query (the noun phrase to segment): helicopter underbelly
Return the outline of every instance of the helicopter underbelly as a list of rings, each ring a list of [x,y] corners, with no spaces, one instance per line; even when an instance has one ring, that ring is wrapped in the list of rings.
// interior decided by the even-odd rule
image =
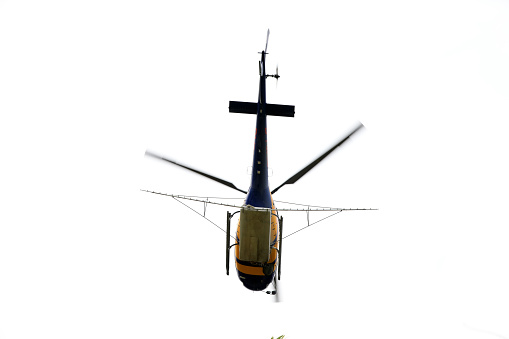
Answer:
[[[238,270],[237,271],[240,280],[247,289],[255,291],[261,291],[266,289],[274,279],[274,272],[268,276],[264,275],[254,275],[246,274]]]
[[[264,216],[245,213],[241,212],[241,217],[238,224],[236,240],[239,245],[235,247],[236,267],[239,278],[245,287],[254,291],[260,291],[266,289],[272,281],[274,277],[278,256],[277,250],[278,246],[278,220],[277,216],[269,212],[268,218]],[[243,224],[246,222],[253,222],[250,224]],[[256,219],[261,222],[258,225]],[[257,225],[257,229],[253,228]],[[250,225],[247,227],[243,226]]]

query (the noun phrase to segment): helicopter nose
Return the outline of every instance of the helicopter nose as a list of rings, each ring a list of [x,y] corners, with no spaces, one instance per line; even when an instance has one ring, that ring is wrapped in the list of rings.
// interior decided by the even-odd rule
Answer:
[[[243,273],[238,270],[238,275],[240,280],[247,289],[254,291],[261,291],[267,288],[272,281],[274,273],[270,275],[252,275]]]

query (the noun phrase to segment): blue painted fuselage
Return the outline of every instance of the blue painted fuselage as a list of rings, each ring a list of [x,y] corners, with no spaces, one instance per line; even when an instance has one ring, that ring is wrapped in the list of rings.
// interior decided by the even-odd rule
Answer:
[[[239,278],[245,287],[254,291],[259,291],[267,288],[269,284],[273,281],[275,274],[275,269],[278,258],[278,242],[279,237],[277,212],[273,204],[268,181],[267,127],[266,100],[266,84],[265,61],[266,52],[263,50],[260,63],[260,75],[259,92],[257,104],[257,116],[252,171],[251,184],[246,196],[245,205],[261,208],[269,208],[273,210],[270,223],[266,225],[266,232],[270,232],[270,254],[267,262],[256,262],[241,260],[239,249],[240,245],[236,247],[236,267]],[[236,241],[240,244],[240,219],[237,231]],[[268,267],[268,272],[264,267]]]
[[[266,53],[263,50],[260,65],[260,73],[259,94],[257,104],[257,115],[255,139],[253,159],[251,183],[246,199],[245,204],[257,207],[272,208],[271,197],[268,180],[267,128],[266,99],[266,83],[265,60]]]

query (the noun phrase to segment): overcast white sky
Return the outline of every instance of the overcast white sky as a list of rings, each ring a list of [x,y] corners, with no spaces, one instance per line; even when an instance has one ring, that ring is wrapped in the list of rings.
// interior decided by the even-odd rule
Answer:
[[[507,114],[509,107],[509,4],[505,1],[396,1],[314,2],[311,7],[292,2],[188,2],[182,6],[164,1],[4,1],[0,1],[0,147],[1,153],[0,274],[0,339],[27,338],[172,338],[177,336],[266,339],[284,334],[289,339],[317,337],[348,338],[509,338],[508,153]],[[172,199],[140,192],[141,188],[188,195],[240,197],[235,191],[143,156],[147,148],[248,188],[255,123],[254,116],[228,114],[228,100],[255,101],[258,94],[258,52],[264,48],[267,28],[271,30],[267,60],[269,72],[279,65],[280,83],[269,80],[267,91],[268,102],[296,105],[295,119],[268,117],[269,166],[273,169],[271,187],[277,186],[338,140],[359,121],[367,127],[295,185],[282,188],[274,199],[315,205],[380,208],[377,212],[345,212],[284,240],[281,285],[282,303],[274,304],[269,296],[244,289],[235,274],[225,276],[224,233]],[[285,215],[285,234],[306,225],[306,215]],[[207,216],[224,228],[226,210],[208,205]]]

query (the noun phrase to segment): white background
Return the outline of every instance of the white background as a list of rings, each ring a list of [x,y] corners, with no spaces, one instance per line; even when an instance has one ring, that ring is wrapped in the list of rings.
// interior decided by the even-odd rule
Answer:
[[[316,337],[349,338],[509,338],[509,267],[507,125],[509,82],[509,4],[504,1],[349,1],[303,5],[293,2],[188,2],[184,5],[161,1],[5,1],[0,1],[0,203],[0,338],[171,338],[175,337],[268,338],[285,334],[287,339]],[[296,118],[268,118],[270,182],[273,188],[295,173],[348,132],[359,120],[367,127],[295,185],[282,187],[274,199],[323,206],[380,208],[378,212],[344,212],[284,240],[281,286],[282,303],[272,303],[272,297],[244,289],[234,272],[225,276],[225,234],[173,199],[141,192],[140,188],[180,194],[242,198],[241,194],[185,171],[143,156],[147,148],[248,188],[254,132],[254,116],[228,113],[228,100],[255,101],[258,94],[258,52],[264,48],[267,28],[271,28],[267,61],[269,73],[279,64],[280,82],[268,79],[267,102],[296,105]],[[306,215],[285,215],[285,234],[307,224]],[[224,229],[226,210],[208,205],[206,215]]]

